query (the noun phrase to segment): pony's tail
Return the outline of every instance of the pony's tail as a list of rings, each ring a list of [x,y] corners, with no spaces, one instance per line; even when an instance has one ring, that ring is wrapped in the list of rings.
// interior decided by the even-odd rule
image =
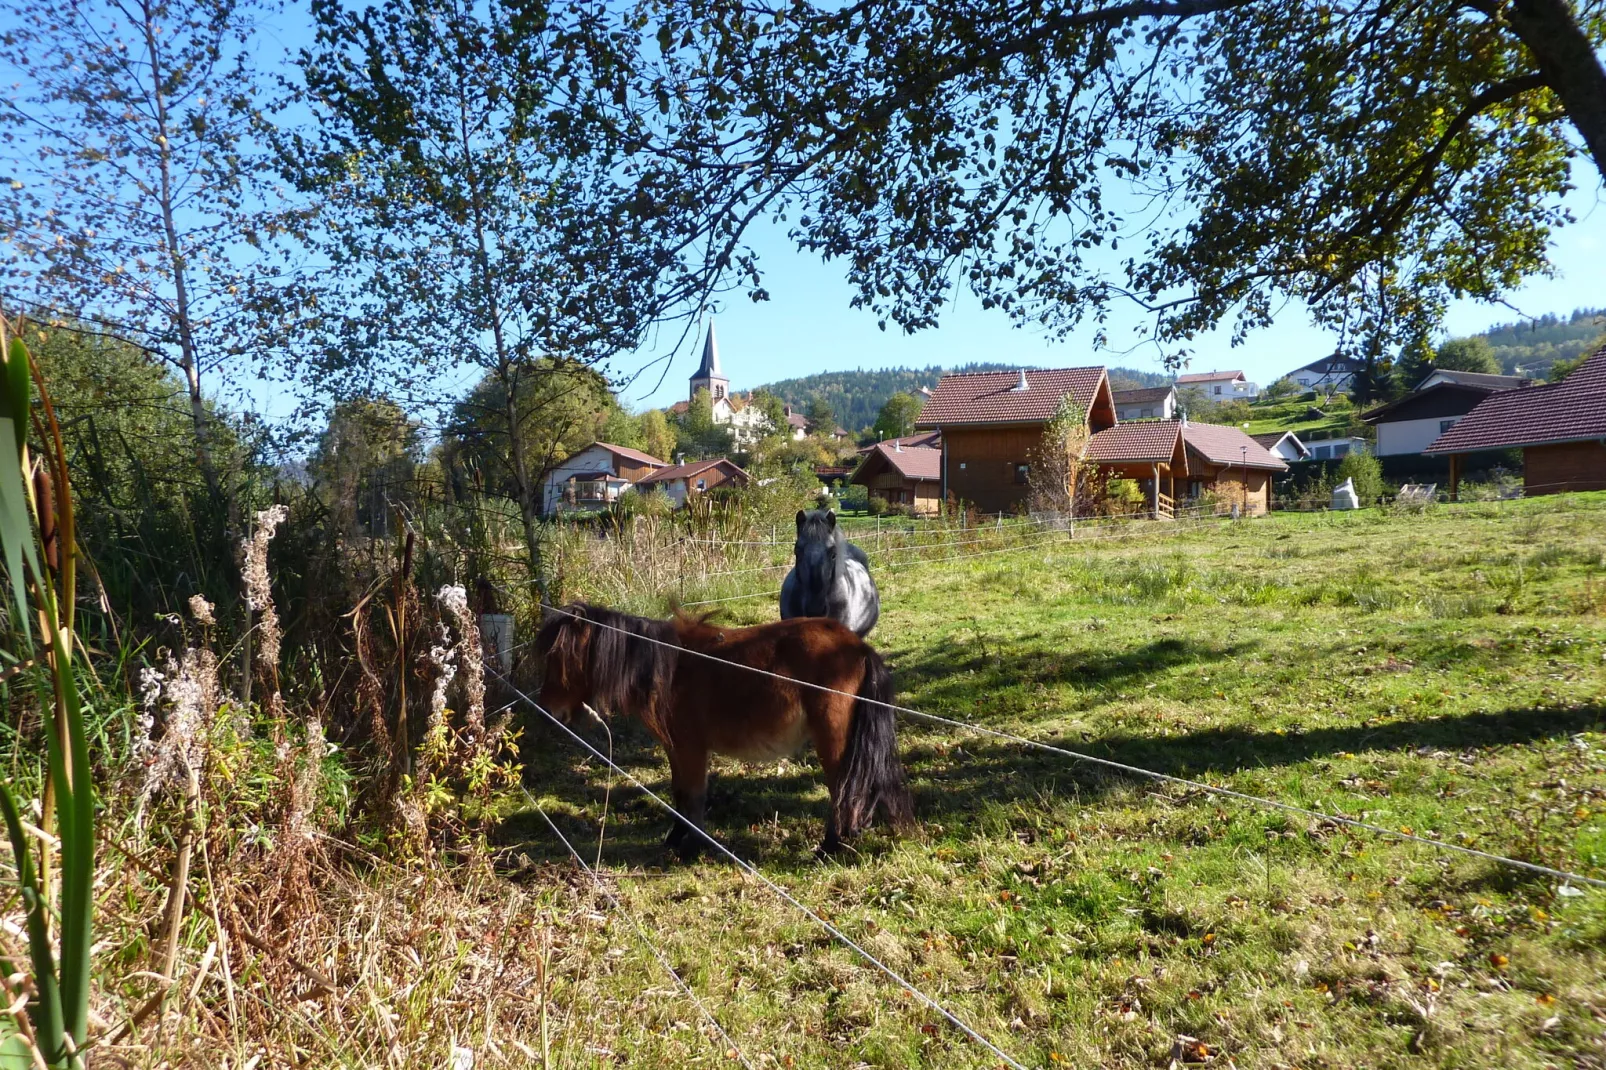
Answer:
[[[854,707],[841,767],[835,803],[835,821],[839,837],[849,838],[873,822],[878,808],[894,828],[901,830],[913,822],[913,805],[896,745],[894,711],[887,705],[894,697],[890,673],[880,654],[867,647],[866,670]]]

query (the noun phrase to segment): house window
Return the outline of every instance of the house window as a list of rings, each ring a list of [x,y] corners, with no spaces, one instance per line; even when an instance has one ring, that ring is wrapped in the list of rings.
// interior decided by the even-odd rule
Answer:
[[[1015,483],[1018,485],[1026,485],[1029,481],[1030,464],[1025,462],[1021,462],[1014,465]]]
[[[1300,377],[1297,381],[1300,386],[1307,387],[1311,385],[1311,379],[1304,377]]]
[[[1457,423],[1459,418],[1453,418],[1445,420],[1441,420],[1439,424],[1439,431],[1442,435],[1447,432]]]
[[[705,491],[706,489],[706,482],[703,478],[696,481],[695,489],[700,492]]]
[[[1219,385],[1215,385],[1212,392],[1216,395],[1222,395],[1222,387]]]
[[[1313,456],[1317,459],[1329,459],[1331,455],[1331,447],[1327,446],[1316,446],[1313,451]]]
[[[958,467],[962,470],[966,469],[966,462],[961,462]]]
[[[1335,459],[1345,457],[1349,451],[1349,444],[1338,444],[1332,447],[1332,455]]]
[[[1154,415],[1154,410],[1151,408],[1143,408],[1140,413],[1140,418],[1152,418]]]

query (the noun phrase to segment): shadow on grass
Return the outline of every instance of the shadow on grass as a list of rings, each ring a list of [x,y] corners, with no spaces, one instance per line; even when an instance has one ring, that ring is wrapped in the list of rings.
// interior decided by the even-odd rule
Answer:
[[[1213,778],[1242,769],[1290,765],[1347,752],[1437,750],[1451,752],[1559,738],[1588,729],[1606,718],[1606,704],[1528,708],[1364,726],[1325,728],[1282,735],[1239,728],[1210,729],[1174,736],[1041,737],[1039,741],[1172,776]],[[1070,793],[1093,803],[1124,777],[1094,764],[979,736],[940,748],[907,731],[901,747],[921,822],[954,823],[988,806]],[[770,766],[723,765],[710,780],[709,831],[742,857],[779,869],[807,869],[828,808],[823,777],[811,752],[779,774]],[[566,801],[565,812],[548,812],[589,862],[594,854],[608,770],[598,759],[577,760],[578,747],[553,729],[528,734],[525,782],[534,794]],[[661,840],[668,827],[667,815],[629,782],[617,776],[610,797],[604,861],[609,867],[660,868],[674,864]],[[614,757],[662,797],[669,798],[668,770],[655,744],[637,724],[614,724]],[[536,862],[567,862],[569,855],[536,813],[526,810],[507,817],[498,840]],[[601,750],[607,741],[596,725],[576,726]]]
[[[896,674],[901,690],[908,690],[918,683],[923,701],[930,705],[981,703],[976,677],[996,673],[1014,682],[1028,682],[1035,686],[1067,684],[1086,690],[1108,690],[1178,666],[1221,662],[1246,655],[1257,648],[1257,642],[1241,642],[1224,645],[1171,637],[1159,639],[1114,653],[1071,651],[1044,636],[1011,637],[1007,657],[994,648],[985,634],[949,636],[916,655],[903,655],[896,660]]]

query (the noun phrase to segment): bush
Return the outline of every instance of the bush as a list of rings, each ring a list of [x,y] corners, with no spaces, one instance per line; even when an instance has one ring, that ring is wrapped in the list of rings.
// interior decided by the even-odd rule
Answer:
[[[1136,480],[1120,478],[1108,480],[1105,489],[1105,497],[1108,511],[1114,514],[1128,514],[1138,511],[1144,506],[1145,500],[1141,485]]]
[[[867,506],[870,513],[877,516],[885,515],[889,509],[889,504],[887,500],[877,495],[870,495],[867,502]]]
[[[1343,457],[1336,474],[1337,482],[1341,483],[1346,479],[1352,480],[1356,494],[1362,506],[1374,505],[1384,492],[1384,484],[1381,465],[1377,457],[1370,453],[1352,452]]]

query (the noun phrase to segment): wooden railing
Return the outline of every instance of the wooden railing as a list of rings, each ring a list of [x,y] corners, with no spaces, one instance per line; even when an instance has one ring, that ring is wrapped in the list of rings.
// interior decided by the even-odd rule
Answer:
[[[1158,492],[1155,496],[1155,519],[1175,519],[1175,505],[1174,500],[1171,496]]]

